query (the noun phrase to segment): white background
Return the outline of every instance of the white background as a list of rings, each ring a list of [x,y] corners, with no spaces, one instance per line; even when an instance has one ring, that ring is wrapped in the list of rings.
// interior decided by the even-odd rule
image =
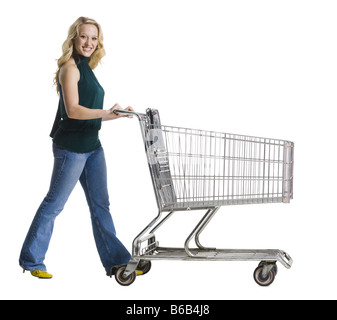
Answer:
[[[263,0],[236,1],[194,0],[52,1],[1,1],[1,84],[0,247],[0,299],[332,299],[336,298],[336,210],[335,206],[336,180],[336,138],[335,119],[337,72],[337,6],[335,1]],[[274,283],[268,288],[257,287],[252,276],[257,262],[201,262],[157,261],[148,275],[139,278],[129,287],[119,286],[114,279],[106,277],[95,248],[88,209],[81,186],[76,187],[61,215],[57,219],[46,261],[48,269],[55,277],[50,281],[42,281],[23,273],[18,264],[20,249],[36,210],[48,190],[53,160],[49,135],[58,101],[52,82],[58,58],[69,27],[80,16],[88,16],[97,20],[103,29],[107,54],[95,72],[106,92],[105,109],[117,102],[124,107],[130,105],[142,113],[148,107],[160,109],[162,124],[290,140],[295,142],[295,170],[294,199],[289,205],[276,204],[223,207],[200,238],[205,245],[232,248],[278,248],[287,251],[294,259],[293,269],[288,270],[279,264],[279,273]],[[119,237],[130,250],[133,239],[157,213],[156,204],[137,119],[124,119],[104,124],[100,135],[107,157],[111,208]],[[161,245],[181,245],[203,213],[199,212],[176,213],[157,237]]]

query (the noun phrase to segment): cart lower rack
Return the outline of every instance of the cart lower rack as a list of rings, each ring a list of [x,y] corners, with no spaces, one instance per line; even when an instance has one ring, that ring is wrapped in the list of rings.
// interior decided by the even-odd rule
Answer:
[[[161,125],[158,111],[154,109],[147,109],[145,114],[122,110],[115,110],[115,113],[131,114],[138,117],[158,207],[158,214],[133,241],[132,257],[128,265],[119,267],[115,274],[116,281],[122,285],[130,285],[136,278],[136,269],[147,273],[151,267],[151,260],[165,259],[182,260],[261,261],[254,273],[254,279],[260,286],[268,286],[274,281],[277,271],[276,261],[290,269],[293,261],[287,253],[281,250],[242,250],[207,248],[200,243],[199,237],[221,206],[232,205],[270,203],[289,203],[293,196],[294,143],[288,141],[174,127]],[[160,247],[154,233],[176,212],[185,210],[206,210],[205,215],[188,237],[181,248]],[[190,242],[194,238],[197,248],[190,248]]]

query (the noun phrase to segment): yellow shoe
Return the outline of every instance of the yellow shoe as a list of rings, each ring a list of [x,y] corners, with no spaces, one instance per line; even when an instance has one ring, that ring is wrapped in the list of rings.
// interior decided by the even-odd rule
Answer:
[[[143,275],[143,271],[139,270],[136,270],[136,274],[137,276],[142,275]]]
[[[31,275],[40,279],[51,279],[53,276],[50,274],[44,271],[38,270],[34,270],[36,271],[31,271]]]

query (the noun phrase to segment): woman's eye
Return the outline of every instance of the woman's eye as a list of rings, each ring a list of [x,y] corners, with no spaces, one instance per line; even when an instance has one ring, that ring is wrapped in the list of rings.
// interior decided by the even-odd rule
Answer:
[[[97,38],[95,37],[91,39],[94,41],[97,41]]]

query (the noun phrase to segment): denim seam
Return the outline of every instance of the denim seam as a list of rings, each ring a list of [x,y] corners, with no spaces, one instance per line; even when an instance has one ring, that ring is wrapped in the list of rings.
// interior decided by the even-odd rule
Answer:
[[[96,225],[98,230],[99,230],[101,238],[104,244],[104,246],[111,260],[111,254],[103,233],[99,224],[96,218],[96,214],[89,186],[87,178],[87,171],[85,167],[84,169],[84,173],[86,186],[89,200],[90,201],[91,211],[94,218],[94,222]],[[111,263],[112,265],[112,260]]]
[[[53,196],[58,183],[59,182],[64,170],[65,163],[67,159],[67,154],[65,154],[63,162],[58,175],[53,185],[51,186],[49,191],[46,197],[45,198],[46,201],[50,201],[50,200]],[[33,237],[36,237],[37,226],[39,222],[41,216],[47,204],[43,203],[43,206],[39,212],[39,215],[37,220],[35,224],[34,222],[34,228],[32,234]]]
[[[58,183],[59,182],[61,177],[63,174],[64,167],[67,159],[67,154],[65,154],[63,162],[61,168],[57,177],[55,181],[55,182],[50,190],[50,197],[49,195],[48,200],[52,198],[53,196]]]

